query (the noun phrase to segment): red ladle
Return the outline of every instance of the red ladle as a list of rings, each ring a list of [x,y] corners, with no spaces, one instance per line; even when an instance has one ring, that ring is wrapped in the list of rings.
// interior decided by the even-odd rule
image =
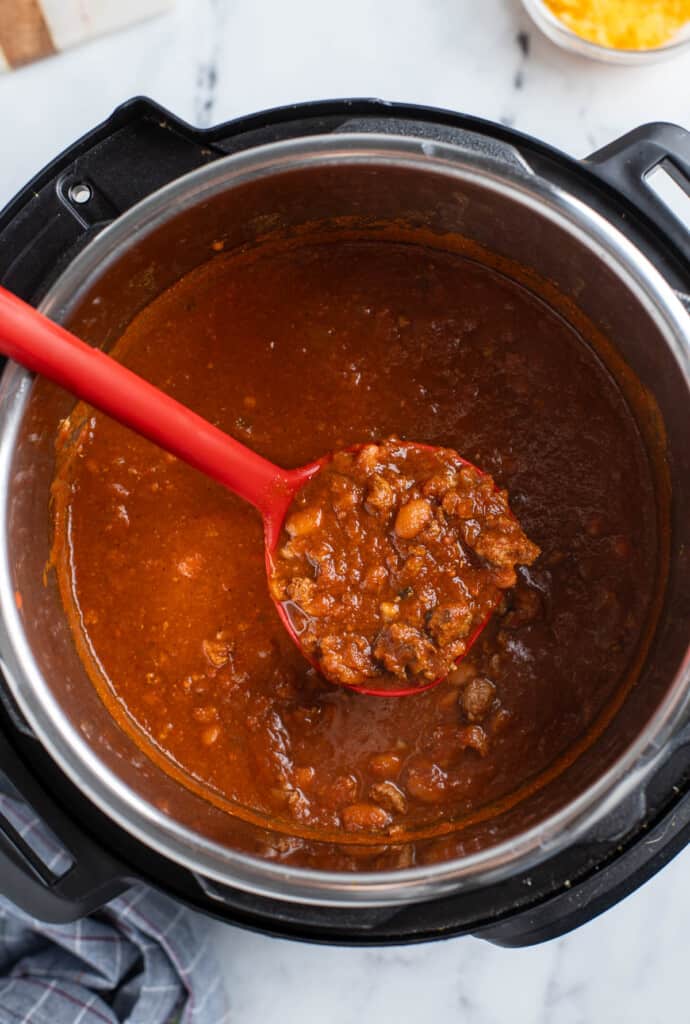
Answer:
[[[0,352],[32,371],[44,376],[216,481],[255,507],[263,519],[267,570],[269,571],[287,511],[297,493],[332,457],[330,453],[307,465],[289,470],[275,465],[228,435],[103,352],[88,345],[0,286]],[[442,682],[440,678],[421,686],[389,690],[351,685],[356,692],[383,697],[400,697],[422,692]],[[293,640],[310,663],[318,669],[318,663],[303,650],[299,637],[283,605],[275,600],[278,614]],[[488,622],[488,616],[468,639],[465,656]]]

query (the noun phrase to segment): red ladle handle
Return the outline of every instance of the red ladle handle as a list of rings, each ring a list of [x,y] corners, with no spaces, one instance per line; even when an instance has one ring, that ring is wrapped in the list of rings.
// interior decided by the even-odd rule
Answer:
[[[277,493],[289,488],[289,473],[244,446],[101,351],[91,347],[0,286],[0,351],[25,367],[46,377],[214,479],[256,507],[266,519],[275,507]]]

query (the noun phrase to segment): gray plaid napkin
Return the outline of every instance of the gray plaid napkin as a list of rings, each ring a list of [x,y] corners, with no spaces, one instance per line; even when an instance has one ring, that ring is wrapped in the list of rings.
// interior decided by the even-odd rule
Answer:
[[[219,969],[209,946],[209,938],[193,916],[171,898],[140,885],[107,904],[99,913],[71,924],[57,925],[35,921],[0,896],[0,1024],[170,1024],[221,1024],[230,1019]],[[51,868],[58,873],[66,855],[50,832],[0,779],[0,810]]]

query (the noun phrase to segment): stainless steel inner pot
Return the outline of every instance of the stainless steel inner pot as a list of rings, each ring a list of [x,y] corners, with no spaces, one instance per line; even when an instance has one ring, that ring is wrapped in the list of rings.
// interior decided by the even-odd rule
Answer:
[[[289,901],[336,906],[375,906],[429,898],[521,872],[597,827],[633,794],[638,803],[645,778],[669,749],[687,717],[689,681],[690,511],[688,507],[690,416],[690,321],[677,296],[644,255],[610,223],[584,204],[539,176],[509,146],[452,145],[393,135],[337,134],[276,143],[223,159],[192,173],[144,200],[100,234],[68,267],[42,301],[43,312],[70,325],[88,341],[107,349],[137,312],[182,275],[215,255],[211,243],[223,240],[225,252],[272,232],[290,232],[314,221],[337,233],[346,218],[374,233],[392,220],[442,236],[460,235],[550,281],[609,338],[652,395],[665,423],[667,468],[672,482],[672,528],[669,577],[656,635],[637,683],[601,738],[558,779],[512,811],[419,853],[416,865],[395,871],[395,852],[381,860],[382,871],[338,871],[339,850],[325,851],[334,870],[310,869],[313,851],[270,829],[259,829],[221,812],[182,787],[150,762],[110,718],[78,661],[53,578],[42,579],[50,544],[49,498],[55,429],[74,401],[58,389],[10,364],[0,392],[0,665],[20,710],[58,765],[102,811],[140,841],[214,883]]]

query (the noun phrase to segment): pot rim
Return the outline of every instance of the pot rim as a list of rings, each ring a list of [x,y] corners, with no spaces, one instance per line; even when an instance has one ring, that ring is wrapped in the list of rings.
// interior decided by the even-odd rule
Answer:
[[[53,695],[31,652],[15,603],[8,544],[9,484],[15,443],[33,379],[22,367],[9,363],[0,388],[0,665],[14,699],[32,730],[67,777],[107,816],[145,845],[203,877],[254,895],[290,902],[337,907],[377,907],[438,897],[445,893],[497,881],[529,868],[559,851],[625,799],[652,772],[677,724],[690,705],[690,647],[662,702],[639,735],[597,781],[541,823],[496,846],[446,862],[396,871],[349,873],[298,868],[228,849],[171,819],[123,782],[70,722]],[[670,285],[636,246],[601,215],[556,185],[534,174],[522,158],[507,160],[452,144],[376,132],[313,136],[272,143],[225,157],[195,170],[146,197],[97,235],[52,285],[38,308],[59,320],[78,299],[94,276],[120,257],[122,249],[155,230],[169,218],[227,189],[261,178],[335,163],[404,168],[476,184],[540,213],[611,266],[656,323],[690,387],[690,351],[687,313]]]

